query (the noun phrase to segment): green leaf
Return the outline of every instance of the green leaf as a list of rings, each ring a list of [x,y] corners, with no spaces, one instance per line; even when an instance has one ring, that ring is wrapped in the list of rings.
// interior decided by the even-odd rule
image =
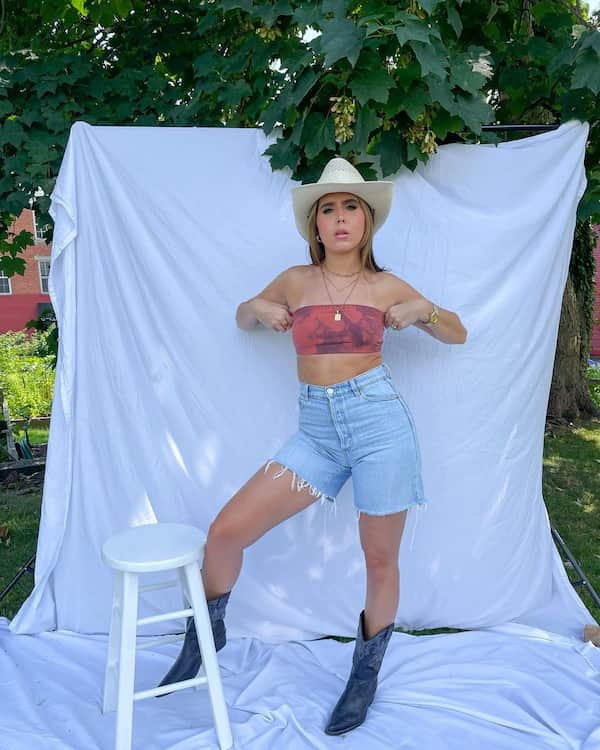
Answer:
[[[116,12],[120,17],[125,18],[133,8],[133,3],[129,0],[112,0],[113,6]]]
[[[20,123],[15,120],[6,120],[4,123],[0,132],[0,136],[2,140],[2,143],[8,143],[15,147],[20,147],[26,139],[25,131],[24,130]]]
[[[430,16],[436,8],[443,0],[419,0],[419,4]]]
[[[398,111],[406,111],[413,121],[424,111],[426,107],[431,101],[429,93],[420,85],[414,86],[406,92],[404,92],[403,100],[398,102]]]
[[[375,113],[375,112],[366,106],[362,106],[359,111],[354,128],[354,137],[348,142],[350,147],[355,151],[359,153],[365,153],[371,133],[377,129],[381,125],[381,120]]]
[[[353,94],[362,106],[371,99],[378,102],[385,103],[388,98],[390,89],[394,87],[394,81],[384,67],[378,69],[366,70],[357,70],[352,76],[349,82],[349,86]]]
[[[456,105],[452,114],[458,115],[472,132],[478,134],[482,132],[481,127],[482,123],[489,123],[494,121],[494,111],[492,107],[479,96],[467,95],[458,92],[456,96]]]
[[[254,14],[259,16],[261,20],[266,26],[271,27],[277,20],[280,16],[289,16],[293,15],[294,11],[291,3],[280,0],[279,2],[275,2],[272,6],[267,5],[259,6],[255,6],[253,10]]]
[[[234,107],[240,103],[242,99],[251,95],[252,93],[252,88],[246,81],[241,80],[234,83],[230,83],[223,87],[220,92],[220,98],[227,106]]]
[[[434,76],[426,76],[424,79],[432,102],[437,102],[445,109],[449,112],[452,112],[455,106],[455,98],[447,83]]]
[[[26,267],[26,262],[24,258],[20,257],[12,258],[6,255],[0,255],[0,268],[9,278],[17,274],[24,276]]]
[[[292,89],[289,92],[288,97],[289,101],[297,105],[299,105],[314,85],[318,80],[318,76],[314,69],[310,68],[306,68],[298,78]]]
[[[355,65],[361,50],[365,35],[364,29],[357,27],[351,20],[342,18],[335,18],[323,23],[323,34],[313,42],[319,40],[319,49],[325,55],[324,66],[329,67],[342,58],[347,58],[353,67]]]
[[[335,130],[334,123],[332,118],[326,118],[319,112],[311,112],[306,121],[302,133],[302,140],[306,156],[309,160],[315,157],[324,149],[328,149],[335,150]]]
[[[285,117],[285,112],[288,106],[287,97],[283,96],[279,96],[271,102],[271,103],[259,116],[263,123],[263,130],[267,135],[271,132],[278,122],[282,123]]]
[[[581,36],[579,40],[579,49],[583,50],[590,47],[595,50],[598,56],[600,56],[600,33],[598,33],[598,29],[594,31],[590,31],[584,32]]]
[[[321,10],[323,14],[333,13],[334,17],[338,17],[345,18],[347,13],[348,7],[348,3],[344,0],[323,0]]]
[[[444,141],[449,133],[459,130],[461,126],[460,118],[451,115],[444,109],[440,109],[432,115],[431,124],[431,128],[439,141]]]
[[[487,79],[482,73],[473,70],[472,64],[468,60],[471,55],[461,52],[459,53],[451,53],[450,58],[450,84],[458,86],[466,92],[476,93],[480,89]]]
[[[600,91],[600,66],[596,54],[589,49],[584,55],[582,55],[577,59],[576,66],[571,79],[571,86],[573,89],[584,88],[589,88],[597,95]]]
[[[293,170],[296,168],[299,157],[299,148],[287,139],[283,138],[278,138],[276,142],[268,147],[262,154],[270,157],[270,163],[273,170],[280,169],[287,167]]]
[[[401,11],[395,15],[396,24],[402,24],[395,27],[395,34],[401,47],[408,42],[419,41],[427,44],[432,36],[440,37],[439,31],[428,26],[426,22],[422,21],[415,16],[405,11]]]
[[[70,0],[70,4],[83,16],[87,16],[88,12],[86,8],[86,0]]]
[[[294,10],[293,17],[294,22],[297,23],[300,28],[303,29],[314,24],[317,19],[316,17],[315,8],[305,5],[301,5]]]
[[[427,75],[431,73],[442,79],[447,78],[446,66],[447,68],[447,62],[444,58],[440,57],[439,53],[432,44],[423,44],[419,42],[411,42],[411,46],[420,64],[423,76]]]
[[[457,38],[460,37],[463,29],[463,25],[460,17],[455,7],[449,6],[447,9],[447,15],[448,21],[455,33]]]
[[[372,163],[365,162],[355,164],[356,169],[357,169],[365,180],[378,180],[378,175]]]
[[[382,133],[380,138],[376,145],[372,148],[371,152],[380,156],[380,166],[383,177],[395,174],[406,161],[406,143],[399,131],[391,130]]]

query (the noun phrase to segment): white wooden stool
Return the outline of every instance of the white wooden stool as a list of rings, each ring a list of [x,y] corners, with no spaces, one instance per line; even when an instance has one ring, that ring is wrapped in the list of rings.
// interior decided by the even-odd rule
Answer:
[[[213,636],[199,564],[203,557],[205,535],[198,529],[184,524],[158,523],[133,527],[108,539],[102,547],[102,559],[113,571],[114,578],[113,599],[104,689],[103,712],[117,710],[116,727],[116,750],[131,750],[133,702],[139,700],[207,683],[217,736],[221,750],[229,750],[233,745],[231,730],[221,682]],[[147,648],[158,643],[182,638],[180,636],[167,636],[137,645],[137,625],[161,622],[190,615],[194,617],[205,675],[144,691],[134,692],[135,665],[135,649]],[[173,582],[138,585],[138,574],[172,570],[177,572],[184,597],[192,604],[190,608],[138,619],[138,592],[172,586]]]

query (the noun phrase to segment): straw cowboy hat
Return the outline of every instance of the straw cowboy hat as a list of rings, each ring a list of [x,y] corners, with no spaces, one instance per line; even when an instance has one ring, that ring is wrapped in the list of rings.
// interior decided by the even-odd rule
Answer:
[[[336,192],[345,192],[354,194],[365,200],[374,211],[374,232],[378,230],[384,222],[390,211],[394,183],[390,181],[365,181],[357,169],[345,159],[340,157],[334,157],[326,165],[319,179],[316,183],[305,184],[292,189],[292,201],[296,225],[303,239],[309,240],[308,221],[308,215],[314,202],[326,194]]]

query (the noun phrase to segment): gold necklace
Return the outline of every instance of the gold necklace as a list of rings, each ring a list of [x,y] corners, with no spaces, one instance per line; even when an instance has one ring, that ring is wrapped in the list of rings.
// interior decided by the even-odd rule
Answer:
[[[325,267],[330,274],[342,277],[352,277],[356,275],[361,273],[362,268],[358,270],[358,271],[351,274],[342,274],[331,271],[327,266],[326,263],[321,264]]]
[[[329,284],[338,292],[343,292],[344,290],[349,288],[354,282],[355,281],[351,281],[341,287],[336,287],[338,286],[334,284],[332,280],[325,275]]]
[[[332,305],[336,305],[336,309],[334,315],[334,320],[339,321],[342,319],[342,313],[337,304],[333,302],[327,286],[326,280],[322,267],[321,270],[325,287],[330,300],[331,300]],[[360,279],[360,274],[352,285],[352,288],[349,293],[346,297],[344,301],[339,306],[343,306],[349,298],[354,288]]]

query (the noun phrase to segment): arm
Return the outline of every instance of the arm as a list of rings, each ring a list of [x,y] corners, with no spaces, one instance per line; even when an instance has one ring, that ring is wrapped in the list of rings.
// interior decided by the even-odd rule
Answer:
[[[282,272],[258,294],[238,306],[236,313],[236,320],[238,327],[244,330],[249,330],[256,327],[260,323],[279,331],[286,331],[291,324],[292,320],[288,305],[287,292],[289,281],[290,267]]]
[[[442,342],[452,344],[460,344],[465,343],[467,336],[467,331],[456,313],[437,306],[439,318],[435,324],[426,325],[424,321],[428,320],[433,306],[432,302],[426,298],[409,284],[396,276],[388,273],[388,283],[390,291],[390,298],[394,300],[386,312],[386,325],[397,324],[397,328],[400,329],[412,324]]]

